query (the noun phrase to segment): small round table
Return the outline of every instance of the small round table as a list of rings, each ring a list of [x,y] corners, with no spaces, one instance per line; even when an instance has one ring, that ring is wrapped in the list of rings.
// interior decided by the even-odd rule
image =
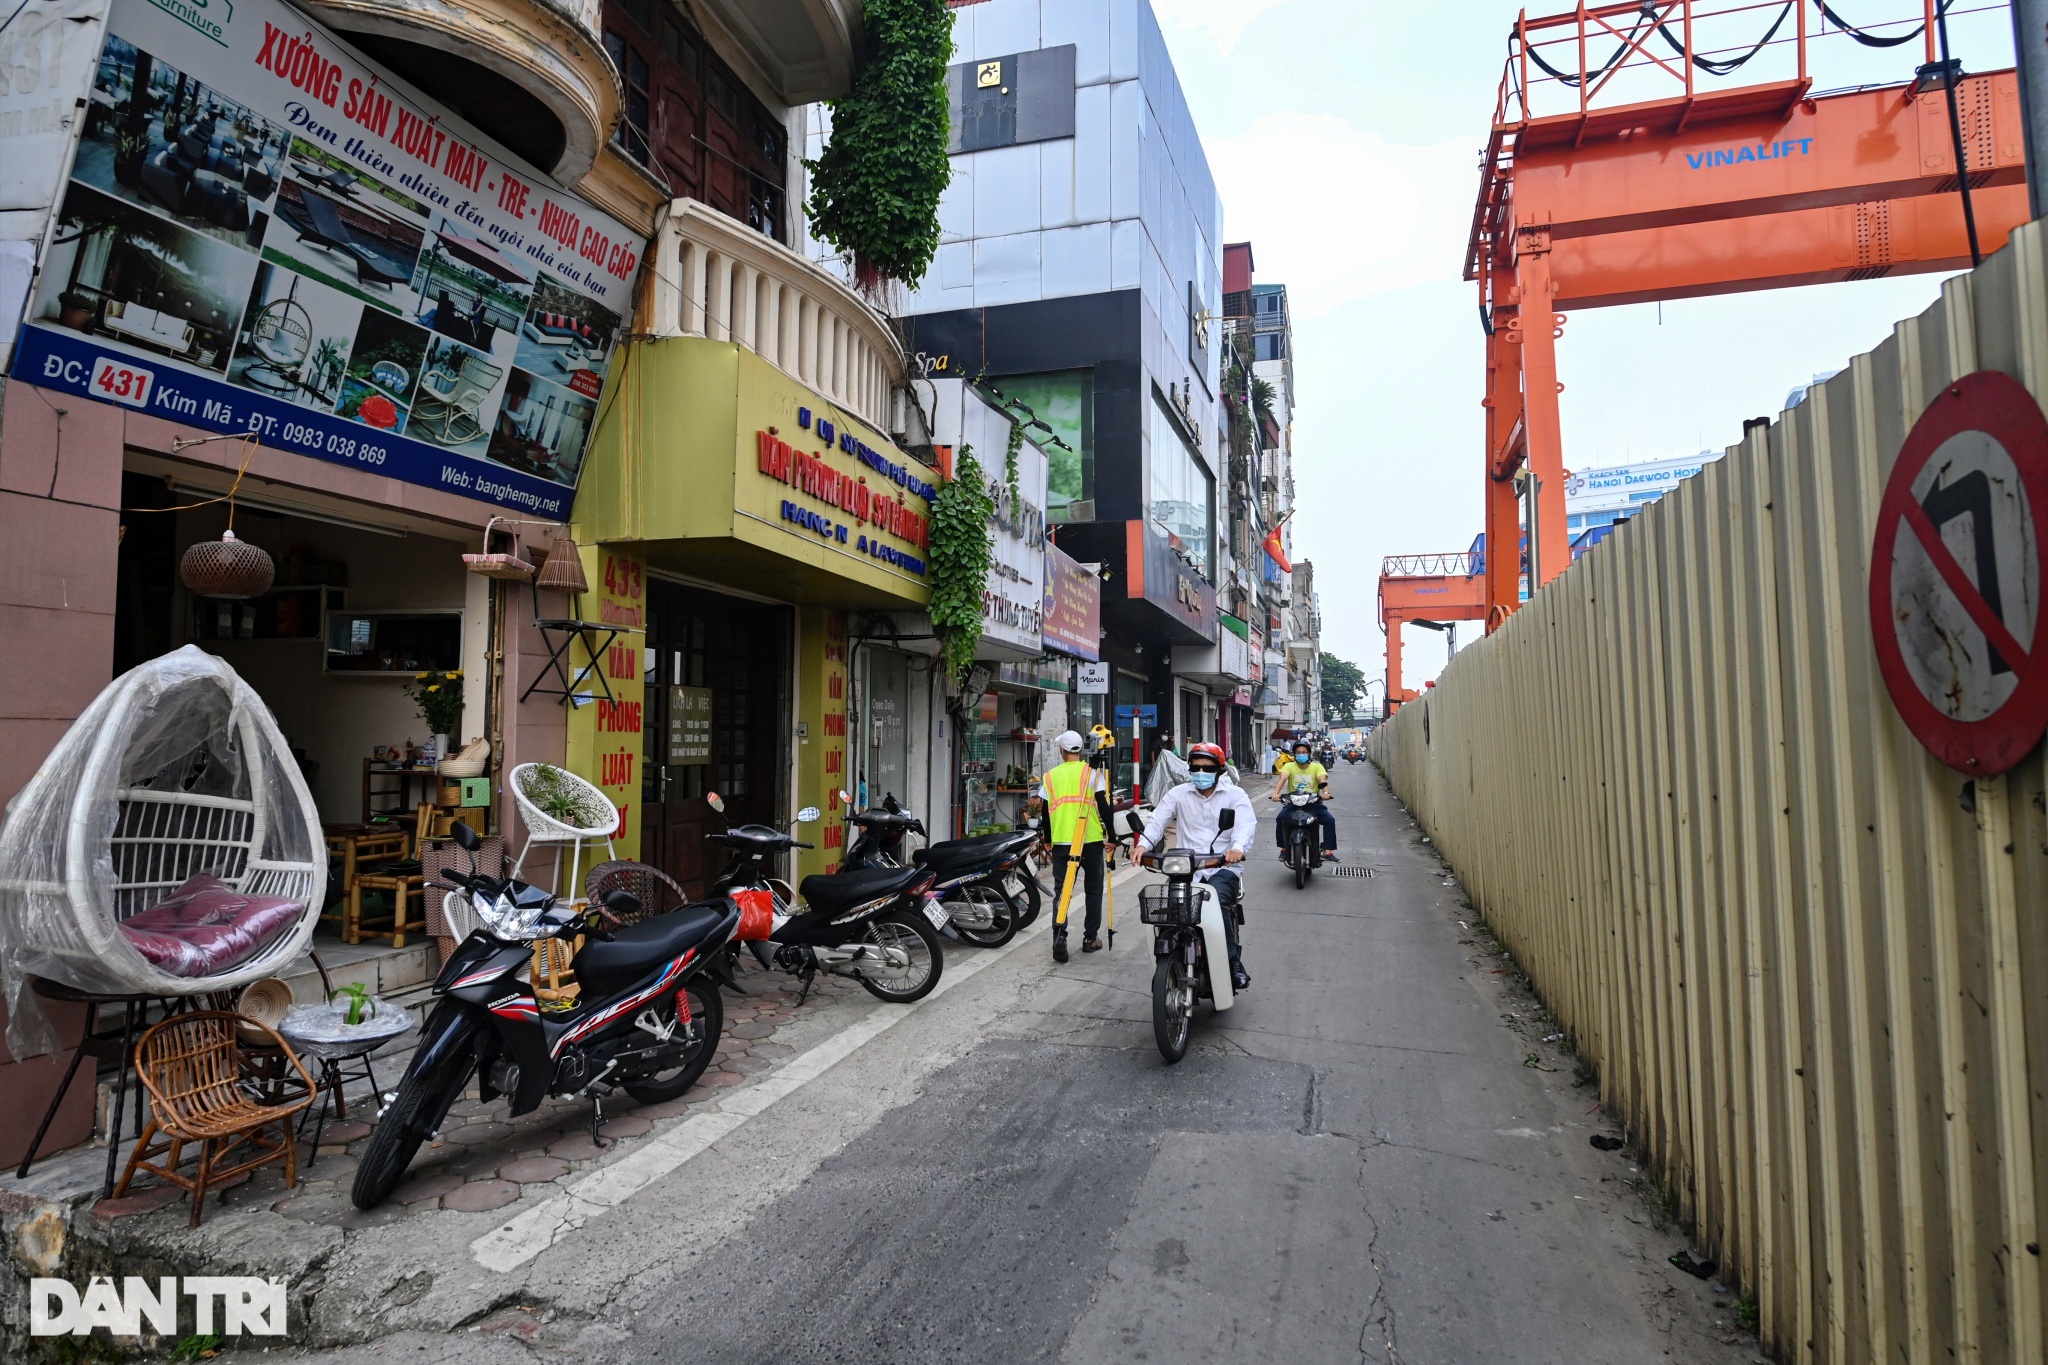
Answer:
[[[367,1020],[355,1025],[346,1024],[346,1012],[331,1004],[292,1007],[276,1030],[302,1059],[318,1066],[323,1097],[317,1115],[313,1151],[306,1163],[308,1170],[316,1159],[330,1104],[338,1120],[346,1120],[344,1063],[360,1061],[362,1069],[360,1076],[370,1082],[373,1097],[379,1092],[370,1060],[372,1053],[412,1030],[414,1022],[410,1013],[401,1007],[385,1005]],[[306,1116],[302,1115],[299,1128],[302,1134]]]

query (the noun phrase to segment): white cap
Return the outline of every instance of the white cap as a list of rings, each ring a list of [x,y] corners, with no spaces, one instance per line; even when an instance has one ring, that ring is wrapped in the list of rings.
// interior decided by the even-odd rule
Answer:
[[[1063,752],[1080,752],[1086,747],[1082,736],[1073,730],[1069,730],[1060,734],[1055,740],[1056,748]]]

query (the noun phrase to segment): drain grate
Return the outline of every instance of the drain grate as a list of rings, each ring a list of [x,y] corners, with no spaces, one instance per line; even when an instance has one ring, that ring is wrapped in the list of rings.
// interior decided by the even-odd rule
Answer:
[[[1334,870],[1334,875],[1342,877],[1355,877],[1372,878],[1378,876],[1378,869],[1358,865],[1340,864]]]

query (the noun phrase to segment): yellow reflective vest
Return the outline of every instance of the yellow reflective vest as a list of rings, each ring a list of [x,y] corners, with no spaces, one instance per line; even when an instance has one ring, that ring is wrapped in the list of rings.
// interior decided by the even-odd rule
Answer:
[[[1048,842],[1055,847],[1070,848],[1074,842],[1078,821],[1087,821],[1084,843],[1103,842],[1104,831],[1093,793],[1104,789],[1102,775],[1083,761],[1072,760],[1061,763],[1042,778],[1049,816]]]

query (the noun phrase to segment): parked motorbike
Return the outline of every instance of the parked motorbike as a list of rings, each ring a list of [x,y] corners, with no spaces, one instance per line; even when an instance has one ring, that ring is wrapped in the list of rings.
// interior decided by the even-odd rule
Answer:
[[[1196,1001],[1207,998],[1219,1013],[1235,1006],[1224,914],[1234,914],[1242,926],[1242,907],[1226,907],[1212,884],[1195,880],[1199,871],[1224,865],[1224,857],[1177,847],[1148,855],[1143,862],[1166,875],[1166,882],[1140,888],[1140,920],[1155,927],[1155,969],[1152,986],[1155,1041],[1167,1064],[1177,1063],[1186,1053]],[[1234,826],[1235,811],[1226,809],[1219,816],[1219,838]]]
[[[1312,873],[1322,865],[1321,834],[1320,823],[1313,809],[1319,798],[1312,792],[1295,792],[1284,795],[1278,822],[1287,865],[1294,871],[1296,890],[1304,888]]]
[[[591,1135],[601,1146],[602,1098],[619,1088],[647,1104],[674,1099],[696,1082],[714,1055],[724,1024],[718,982],[731,980],[722,949],[740,924],[741,907],[727,899],[699,904],[610,930],[599,907],[572,908],[537,886],[478,874],[474,855],[480,841],[473,830],[458,822],[452,836],[470,854],[470,873],[442,873],[467,899],[481,926],[460,944],[432,987],[438,999],[404,1077],[386,1100],[351,1189],[354,1204],[365,1210],[380,1204],[398,1183],[422,1141],[435,1136],[450,1107],[475,1073],[483,1101],[508,1096],[513,1117],[532,1111],[546,1097],[592,1098]],[[530,979],[536,945],[550,940],[580,944],[570,961],[580,992],[568,1001],[539,999]],[[618,891],[605,902],[615,917],[628,918],[641,908],[629,892]]]
[[[848,810],[847,823],[859,832],[846,851],[842,869],[919,866],[935,873],[934,889],[958,936],[980,947],[1000,947],[1038,916],[1041,891],[1029,864],[1039,836],[1033,831],[1008,831],[937,843],[904,856],[907,835],[925,835],[925,827],[889,793],[880,808],[855,811],[848,793],[838,794]]]
[[[906,1004],[922,998],[936,986],[944,969],[940,934],[949,917],[933,900],[934,873],[927,868],[879,866],[806,876],[798,888],[801,900],[795,902],[769,873],[769,860],[790,849],[812,849],[789,833],[764,824],[746,824],[705,836],[732,849],[730,860],[712,884],[712,891],[747,907],[750,899],[771,909],[773,928],[767,937],[747,944],[764,967],[782,970],[802,980],[801,1004],[819,971],[853,978],[878,999]],[[821,814],[814,806],[799,811],[796,823],[814,823]],[[722,815],[724,803],[715,792],[705,798]]]

